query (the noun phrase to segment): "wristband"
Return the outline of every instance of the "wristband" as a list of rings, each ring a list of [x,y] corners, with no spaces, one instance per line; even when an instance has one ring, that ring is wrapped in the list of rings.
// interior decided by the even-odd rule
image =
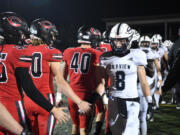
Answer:
[[[158,75],[158,80],[162,80],[162,76],[160,75]]]
[[[56,98],[56,102],[60,102],[62,99],[62,93],[58,92],[57,91]]]

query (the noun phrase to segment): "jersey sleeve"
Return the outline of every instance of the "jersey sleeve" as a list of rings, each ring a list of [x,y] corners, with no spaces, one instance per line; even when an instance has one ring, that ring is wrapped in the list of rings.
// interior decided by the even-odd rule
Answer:
[[[47,55],[48,57],[48,61],[53,62],[61,62],[63,58],[63,56],[62,52],[57,49],[53,48],[55,49],[49,49],[49,51]],[[48,56],[48,54],[49,54],[49,55]]]
[[[136,65],[141,66],[141,65],[146,66],[147,64],[147,58],[145,53],[141,50],[138,50],[134,52],[133,60],[135,61]]]
[[[26,55],[26,49],[22,48],[14,48],[12,52],[11,62],[13,62],[13,64],[14,68],[21,67],[27,68],[31,65],[32,61],[32,56],[28,55]]]

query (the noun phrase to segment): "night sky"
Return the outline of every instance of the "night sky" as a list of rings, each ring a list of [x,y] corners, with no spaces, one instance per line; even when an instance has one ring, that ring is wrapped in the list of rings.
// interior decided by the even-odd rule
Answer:
[[[90,22],[98,22],[103,18],[123,17],[138,16],[158,15],[165,14],[175,14],[180,13],[180,9],[178,4],[172,1],[164,2],[166,1],[162,2],[158,0],[146,0],[142,1],[138,0],[120,0],[116,1],[112,0],[1,0],[0,5],[0,11],[6,11],[8,10],[16,12],[20,14],[24,17],[29,21],[33,20],[33,19],[41,17],[45,17],[54,21],[58,23],[66,23],[73,24],[71,23]],[[158,1],[160,3],[155,3]]]
[[[176,14],[180,14],[180,10],[179,5],[173,1],[169,1],[151,0],[116,0],[118,1],[112,0],[1,0],[0,5],[0,12],[11,11],[15,12],[25,18],[29,23],[38,18],[46,18],[54,23],[58,26],[59,31],[63,44],[68,44],[72,43],[73,45],[76,40],[76,33],[78,28],[84,24],[91,24],[96,27],[103,31],[105,30],[105,24],[102,20],[103,18],[128,17],[144,16],[157,15]]]

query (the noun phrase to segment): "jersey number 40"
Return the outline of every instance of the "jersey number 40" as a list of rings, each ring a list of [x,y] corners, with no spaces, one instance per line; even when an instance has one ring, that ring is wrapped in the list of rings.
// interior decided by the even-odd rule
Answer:
[[[70,68],[74,70],[75,73],[79,73],[77,72],[80,71],[80,73],[85,74],[87,74],[89,70],[90,66],[90,64],[91,54],[87,53],[83,53],[80,57],[80,53],[76,52],[78,53],[74,53],[73,58],[72,56],[72,60],[70,64]]]

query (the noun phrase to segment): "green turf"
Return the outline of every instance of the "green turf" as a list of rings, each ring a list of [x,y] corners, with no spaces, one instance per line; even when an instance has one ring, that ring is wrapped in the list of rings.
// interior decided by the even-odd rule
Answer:
[[[154,122],[149,122],[148,125],[148,135],[180,135],[180,110],[176,110],[175,105],[169,105],[165,104],[167,105],[161,105],[159,110],[157,111],[155,111],[154,118]],[[56,126],[55,131],[55,135],[70,135],[71,133],[71,129],[72,121],[70,120],[65,124],[59,125],[59,124]],[[102,133],[100,134],[103,135],[104,135],[105,124],[104,124]],[[94,130],[94,124],[93,126],[92,131]],[[92,134],[93,133],[89,134],[92,135]],[[67,106],[67,103],[66,104]]]

